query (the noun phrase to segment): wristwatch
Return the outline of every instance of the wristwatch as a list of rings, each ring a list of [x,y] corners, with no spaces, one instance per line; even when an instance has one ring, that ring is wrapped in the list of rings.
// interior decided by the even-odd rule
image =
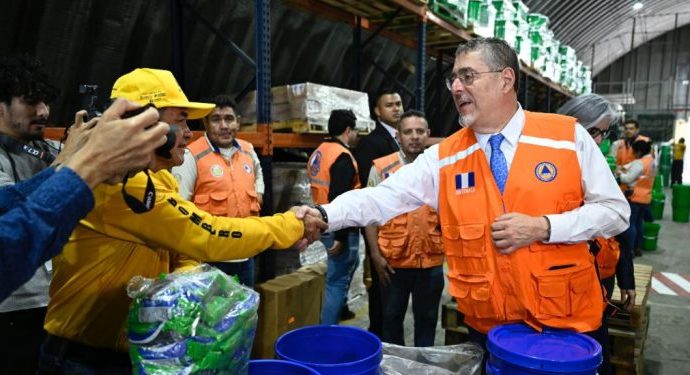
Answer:
[[[325,210],[321,205],[317,204],[318,205],[314,205],[314,208],[320,212],[323,221],[328,224],[328,216]]]

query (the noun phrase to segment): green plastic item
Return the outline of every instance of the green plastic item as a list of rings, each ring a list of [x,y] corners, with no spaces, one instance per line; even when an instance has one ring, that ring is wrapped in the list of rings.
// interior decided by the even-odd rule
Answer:
[[[660,224],[654,223],[645,222],[644,225],[643,241],[642,246],[643,250],[652,251],[657,249],[658,236],[660,228]]]
[[[650,206],[653,218],[656,220],[661,220],[663,217],[664,205],[665,207],[665,201],[663,200],[652,199]]]
[[[675,222],[686,223],[690,221],[690,208],[686,207],[673,207],[672,210],[672,220]]]
[[[600,149],[604,155],[608,155],[609,151],[610,151],[611,143],[609,139],[604,139],[599,146]]]
[[[672,188],[672,206],[682,208],[690,208],[690,185],[675,184]]]

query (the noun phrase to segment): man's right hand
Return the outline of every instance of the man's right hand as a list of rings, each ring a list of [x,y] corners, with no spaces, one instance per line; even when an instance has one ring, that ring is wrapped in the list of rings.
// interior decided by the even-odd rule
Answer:
[[[153,151],[166,142],[166,135],[169,129],[169,125],[158,121],[159,116],[157,109],[151,108],[136,116],[126,119],[120,119],[125,112],[141,107],[137,104],[123,99],[117,99],[103,114],[96,126],[91,129],[88,139],[80,150],[75,150],[73,155],[65,155],[67,160],[64,165],[70,168],[80,175],[92,189],[101,182],[106,182],[116,183],[130,171],[138,171],[150,166],[154,156]]]
[[[328,224],[323,221],[319,211],[309,206],[304,205],[302,206],[295,206],[290,209],[290,211],[294,212],[297,218],[303,221],[304,229],[304,233],[303,238],[306,239],[308,244],[320,239],[321,232],[328,229]]]
[[[377,255],[371,257],[372,263],[382,286],[386,287],[391,284],[391,274],[395,274],[395,270],[391,267],[383,256]]]
[[[335,240],[333,244],[328,250],[327,248],[327,254],[329,257],[333,257],[338,255],[343,252],[344,246],[343,242]]]

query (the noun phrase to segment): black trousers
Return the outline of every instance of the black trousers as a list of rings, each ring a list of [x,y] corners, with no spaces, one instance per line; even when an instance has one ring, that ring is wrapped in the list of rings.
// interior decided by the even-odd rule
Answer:
[[[369,256],[364,260],[370,262],[371,278],[371,286],[368,290],[369,318],[370,323],[368,331],[374,334],[382,340],[383,335],[383,302],[381,296],[382,291],[381,290],[380,281],[374,267],[371,264],[371,257]],[[365,251],[370,254],[368,245],[365,239]],[[363,236],[365,236],[364,227],[361,230]]]
[[[671,184],[682,184],[683,162],[683,160],[673,160],[672,162],[671,173]]]
[[[45,336],[45,332],[43,326],[47,309],[46,307],[39,308],[0,313],[0,330],[4,345],[4,349],[0,351],[0,374],[35,374],[40,354],[40,348]]]

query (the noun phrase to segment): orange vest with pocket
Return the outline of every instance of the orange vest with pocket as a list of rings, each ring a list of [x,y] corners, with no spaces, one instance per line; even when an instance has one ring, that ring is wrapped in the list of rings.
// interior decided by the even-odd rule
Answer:
[[[620,257],[620,245],[614,236],[608,239],[601,237],[595,239],[599,248],[596,258],[599,272],[599,276],[601,280],[614,276],[616,272],[616,267]]]
[[[562,243],[552,244],[537,242],[506,255],[500,253],[493,243],[491,225],[497,217],[505,213],[515,212],[537,217],[549,214],[558,214],[575,209],[583,203],[584,193],[582,189],[580,168],[575,149],[575,119],[559,115],[525,112],[525,123],[502,195],[494,181],[486,155],[480,147],[472,130],[463,128],[439,144],[439,213],[448,266],[449,292],[454,296],[467,324],[483,333],[500,324],[523,321],[537,329],[545,326],[575,330],[579,332],[593,331],[601,325],[604,302],[601,286],[595,270],[594,260],[586,242],[571,244]]]
[[[392,268],[429,268],[443,264],[444,252],[437,212],[432,208],[426,205],[411,212],[395,217],[379,228],[378,246],[382,255]],[[398,170],[403,164],[400,153],[397,151],[389,155],[376,159],[372,163],[384,180],[391,174]]]
[[[200,137],[189,145],[188,148],[194,157],[197,164],[197,176],[192,200],[197,207],[216,216],[237,217],[259,216],[260,207],[255,186],[255,176],[254,161],[251,155],[252,147],[250,143],[239,139],[235,139],[240,147],[229,160],[211,148],[206,137]]]
[[[310,186],[313,203],[322,205],[328,203],[328,197],[330,186],[330,169],[340,155],[344,153],[348,155],[351,159],[355,169],[355,174],[352,184],[354,189],[360,188],[360,183],[357,170],[357,163],[349,149],[345,147],[336,141],[331,142],[324,142],[312,153],[308,160],[307,166],[307,170],[310,180]]]

